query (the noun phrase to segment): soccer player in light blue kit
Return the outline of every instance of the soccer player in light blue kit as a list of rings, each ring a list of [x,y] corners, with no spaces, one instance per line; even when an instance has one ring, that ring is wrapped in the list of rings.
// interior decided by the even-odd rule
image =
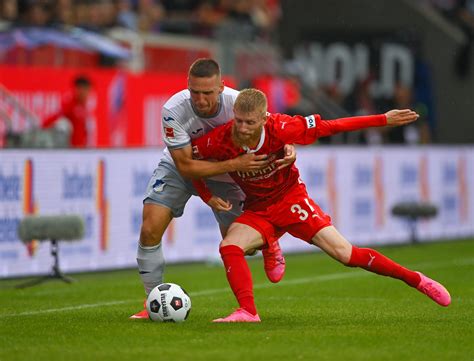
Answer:
[[[213,211],[223,237],[232,222],[240,215],[245,195],[227,173],[238,171],[247,172],[260,170],[270,165],[265,155],[247,154],[230,160],[216,162],[193,160],[191,140],[201,136],[220,125],[224,124],[234,117],[233,109],[234,101],[240,92],[224,86],[218,63],[211,59],[198,59],[191,65],[188,75],[188,88],[173,95],[164,105],[162,111],[163,138],[167,148],[164,155],[149,181],[144,200],[142,225],[137,253],[138,268],[147,296],[154,287],[163,282],[164,260],[161,242],[162,237],[172,219],[182,215],[186,204],[191,195],[198,195],[191,182],[191,178],[207,178],[207,185],[217,197],[203,200],[214,209],[218,205],[212,202],[221,202],[220,207],[224,212]],[[270,282],[278,282],[284,276],[285,262],[278,242],[272,242],[272,246],[262,250],[265,271]],[[285,157],[276,161],[277,165],[282,168],[293,163],[296,157],[293,145],[285,145]],[[148,312],[144,309],[130,318],[148,318]]]

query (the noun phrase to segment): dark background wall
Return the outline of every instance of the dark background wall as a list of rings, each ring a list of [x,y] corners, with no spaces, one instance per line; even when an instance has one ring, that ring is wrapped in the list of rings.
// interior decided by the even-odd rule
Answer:
[[[345,34],[374,32],[385,33],[410,33],[415,35],[420,45],[419,54],[428,64],[432,71],[433,89],[436,114],[436,125],[437,143],[474,143],[474,52],[471,47],[470,68],[469,73],[461,76],[455,70],[456,55],[464,39],[463,33],[439,16],[433,16],[406,0],[326,0],[320,1],[282,0],[283,18],[280,29],[279,36],[286,57],[291,57],[292,47],[302,39],[307,38],[307,34],[326,34],[333,32]]]

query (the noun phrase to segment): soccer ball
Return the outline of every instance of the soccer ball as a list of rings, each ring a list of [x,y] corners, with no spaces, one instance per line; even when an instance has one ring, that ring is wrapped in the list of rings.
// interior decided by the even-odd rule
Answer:
[[[163,283],[152,289],[148,296],[146,303],[146,307],[151,320],[161,322],[182,322],[186,320],[191,309],[191,300],[187,293],[179,285],[171,283]]]

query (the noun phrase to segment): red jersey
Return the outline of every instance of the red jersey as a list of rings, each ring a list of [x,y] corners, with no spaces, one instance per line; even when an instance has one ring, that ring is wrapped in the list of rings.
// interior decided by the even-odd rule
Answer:
[[[300,116],[290,116],[283,114],[272,114],[268,117],[263,129],[259,143],[256,148],[252,150],[243,148],[234,144],[232,140],[232,132],[233,120],[217,128],[201,137],[193,140],[193,156],[197,159],[213,159],[219,161],[231,159],[245,153],[253,152],[257,155],[267,154],[271,163],[267,168],[258,171],[244,172],[233,172],[229,174],[241,188],[247,196],[244,209],[261,210],[276,202],[292,187],[299,183],[299,172],[294,163],[278,171],[274,161],[284,157],[284,144],[311,144],[318,138],[335,134],[339,132],[355,130],[372,126],[381,126],[386,125],[386,115],[365,116],[339,119],[327,121],[321,119],[320,115]]]
[[[76,147],[83,147],[87,146],[87,121],[90,114],[86,104],[79,102],[74,96],[70,95],[63,99],[60,110],[56,113],[46,118],[43,122],[43,128],[49,127],[55,123],[62,116],[66,117],[71,123],[72,129],[70,141],[71,146]]]

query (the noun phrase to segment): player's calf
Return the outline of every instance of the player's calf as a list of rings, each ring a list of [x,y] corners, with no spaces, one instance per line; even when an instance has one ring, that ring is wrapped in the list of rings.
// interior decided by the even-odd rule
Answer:
[[[137,258],[138,270],[144,286],[147,296],[151,290],[155,287],[163,282],[163,275],[165,262],[164,259],[161,244],[153,247],[145,247],[139,244],[137,251]]]
[[[346,266],[353,267],[360,267],[377,274],[402,280],[410,286],[415,287],[420,283],[420,277],[418,273],[408,269],[395,262],[377,251],[369,248],[360,248],[352,245],[352,251],[350,259]]]

